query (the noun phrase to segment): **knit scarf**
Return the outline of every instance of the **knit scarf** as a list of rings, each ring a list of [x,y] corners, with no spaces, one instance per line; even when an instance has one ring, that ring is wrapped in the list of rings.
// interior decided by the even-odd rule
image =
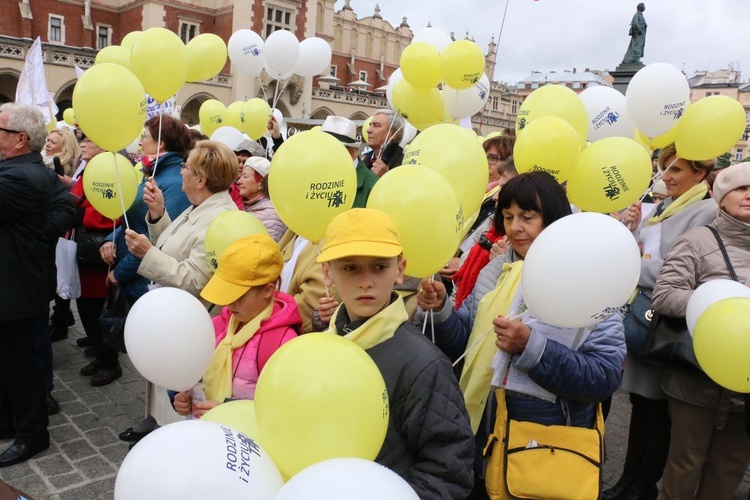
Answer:
[[[659,223],[668,218],[678,213],[689,206],[704,199],[707,192],[707,187],[702,182],[692,187],[680,196],[661,213],[657,216],[649,218],[646,225],[651,225]]]
[[[498,349],[495,345],[495,336],[491,334],[486,336],[479,346],[474,348],[466,354],[465,362],[459,384],[462,390],[471,421],[472,430],[476,434],[486,405],[493,373],[491,363]],[[476,316],[467,346],[471,346],[480,337],[492,328],[492,321],[499,315],[507,315],[509,311],[521,280],[521,273],[523,266],[523,261],[517,261],[509,264],[504,262],[496,288],[484,296],[479,303]]]
[[[391,302],[387,307],[368,319],[361,325],[352,331],[342,336],[351,340],[365,350],[369,349],[393,337],[396,330],[409,319],[402,298],[396,293],[392,293],[391,298]],[[338,307],[330,321],[329,325],[328,333],[338,334],[336,323],[337,317],[344,306],[343,304]]]
[[[452,278],[457,288],[455,300],[455,310],[458,310],[465,299],[469,296],[473,289],[480,272],[490,261],[490,252],[482,247],[477,243],[471,248],[467,257],[460,269],[456,272]],[[500,236],[495,230],[493,225],[485,235],[493,244]]]
[[[272,313],[275,301],[271,300],[267,307],[237,332],[238,323],[234,315],[231,316],[227,327],[226,335],[216,347],[208,369],[204,377],[206,399],[220,403],[232,396],[233,367],[232,359],[234,350],[243,346],[255,335],[259,329],[262,321],[270,317]]]

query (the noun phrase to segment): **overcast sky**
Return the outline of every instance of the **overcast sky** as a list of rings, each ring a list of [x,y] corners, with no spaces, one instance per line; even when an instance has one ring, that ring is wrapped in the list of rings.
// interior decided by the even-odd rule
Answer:
[[[464,37],[467,29],[486,53],[492,34],[499,45],[495,80],[514,82],[528,75],[532,70],[545,71],[571,69],[614,69],[622,60],[629,42],[628,31],[638,0],[509,0],[502,38],[498,41],[506,0],[432,0],[428,1],[380,0],[351,0],[351,5],[359,19],[371,16],[376,3],[380,5],[382,17],[397,27],[405,15],[411,28],[415,33],[429,23],[449,33],[453,30],[457,39]],[[644,16],[648,25],[644,63],[667,62],[685,70],[689,78],[696,70],[727,69],[732,62],[743,71],[742,82],[750,79],[750,0],[646,0]],[[344,5],[344,0],[336,2],[337,11]]]

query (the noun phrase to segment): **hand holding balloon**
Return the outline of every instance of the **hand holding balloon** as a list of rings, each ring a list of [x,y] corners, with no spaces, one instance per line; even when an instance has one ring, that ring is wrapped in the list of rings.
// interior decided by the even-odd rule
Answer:
[[[271,138],[277,139],[281,137],[280,126],[276,119],[273,115],[268,118],[267,130],[271,133]]]
[[[144,187],[143,194],[143,199],[149,210],[149,219],[154,222],[158,221],[165,213],[165,209],[163,193],[159,188],[154,178],[150,176]]]
[[[214,408],[219,406],[220,402],[214,401],[209,400],[204,402],[197,402],[192,405],[193,411],[194,416],[198,418],[202,417],[205,413]]]
[[[100,253],[102,260],[110,266],[114,266],[116,257],[116,247],[115,242],[109,241],[103,244],[100,248]]]
[[[431,281],[423,277],[420,284],[417,295],[417,303],[419,307],[426,311],[431,310],[440,310],[444,305],[447,294],[446,289],[442,282],[438,281]]]
[[[325,323],[329,323],[332,318],[335,311],[339,304],[333,297],[327,295],[320,298],[318,306],[318,315],[321,321]]]
[[[179,415],[186,416],[190,413],[192,406],[192,402],[191,391],[183,391],[176,394],[174,399],[173,406],[175,410]]]
[[[494,330],[497,337],[496,345],[499,349],[511,354],[517,354],[523,352],[527,344],[532,330],[518,319],[510,319],[501,315],[493,320]]]
[[[130,253],[137,258],[142,259],[153,245],[151,243],[149,239],[146,235],[141,234],[129,229],[125,229],[125,238],[126,244]]]

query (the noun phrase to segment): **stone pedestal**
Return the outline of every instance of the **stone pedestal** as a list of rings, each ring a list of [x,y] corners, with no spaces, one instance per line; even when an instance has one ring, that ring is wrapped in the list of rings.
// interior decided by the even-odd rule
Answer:
[[[629,83],[634,75],[645,65],[641,63],[620,63],[615,70],[610,72],[614,79],[613,85],[615,89],[619,91],[624,95]]]

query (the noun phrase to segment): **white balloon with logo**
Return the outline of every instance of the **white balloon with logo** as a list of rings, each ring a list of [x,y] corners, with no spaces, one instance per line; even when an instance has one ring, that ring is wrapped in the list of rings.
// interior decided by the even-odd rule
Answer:
[[[261,37],[256,33],[247,29],[240,29],[232,34],[227,44],[228,54],[231,61],[235,65],[242,71],[253,77],[258,77],[263,69],[264,57],[263,55],[264,43]]]
[[[579,95],[585,106],[589,122],[587,139],[592,143],[600,139],[611,137],[625,137],[631,139],[635,136],[636,129],[629,116],[625,95],[610,87],[601,85],[586,88]]]
[[[468,89],[460,90],[453,89],[447,85],[443,87],[443,99],[447,110],[451,117],[458,119],[471,117],[483,108],[489,96],[490,88],[490,83],[488,78],[484,73],[478,82]]]
[[[646,66],[637,72],[629,83],[626,93],[626,102],[629,115],[636,128],[650,138],[661,135],[674,128],[690,103],[690,89],[685,75],[678,68],[666,63],[654,63]]]

